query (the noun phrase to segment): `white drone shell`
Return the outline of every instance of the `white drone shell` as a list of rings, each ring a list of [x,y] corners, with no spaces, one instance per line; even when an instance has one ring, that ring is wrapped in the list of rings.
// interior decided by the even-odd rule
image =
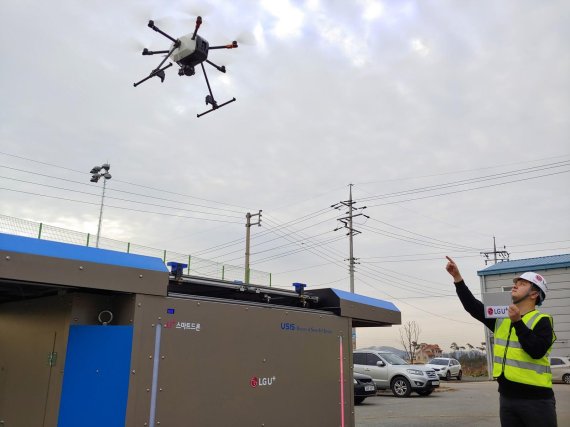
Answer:
[[[199,56],[203,57],[203,56],[207,57],[208,49],[209,45],[207,41],[198,35],[195,36],[194,41],[192,38],[192,34],[188,34],[179,38],[180,46],[176,49],[174,51],[171,57],[174,61],[180,64],[184,59],[189,57],[196,52]]]

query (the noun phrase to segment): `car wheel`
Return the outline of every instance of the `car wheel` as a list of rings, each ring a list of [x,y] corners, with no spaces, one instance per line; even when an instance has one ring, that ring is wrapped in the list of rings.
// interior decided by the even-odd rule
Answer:
[[[366,398],[367,397],[355,397],[354,400],[355,404],[358,405],[362,403]]]
[[[451,379],[451,374],[449,370],[448,370],[445,375],[445,377],[446,381],[450,381]]]
[[[421,396],[429,396],[433,391],[433,389],[428,389],[426,390],[418,390],[417,393]]]
[[[411,393],[411,387],[410,383],[406,378],[402,377],[397,377],[392,380],[391,387],[392,393],[393,391],[394,396],[399,397],[408,397]]]
[[[462,378],[462,370],[460,370],[457,376],[457,380],[461,380]]]
[[[562,378],[563,382],[567,384],[570,384],[570,374],[564,374]]]

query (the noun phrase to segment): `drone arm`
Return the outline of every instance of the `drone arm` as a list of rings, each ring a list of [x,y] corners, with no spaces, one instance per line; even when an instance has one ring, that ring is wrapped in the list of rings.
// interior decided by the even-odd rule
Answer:
[[[219,66],[210,61],[206,59],[206,62],[211,65],[219,71],[225,73],[226,71],[226,70],[225,66]]]
[[[148,23],[148,27],[159,33],[169,39],[173,42],[174,42],[178,41],[166,33],[164,32],[154,25],[154,21],[152,20],[151,19]]]
[[[143,50],[143,55],[145,55],[145,51],[147,51],[146,55],[157,53],[161,53],[168,52],[167,54],[157,67],[144,79],[134,84],[134,88],[135,87],[154,76],[159,76],[162,83],[164,80],[164,71],[172,65],[172,63],[162,68],[161,68],[164,63],[180,45],[180,40],[175,40],[172,48],[168,51],[160,51],[149,53],[147,49]],[[148,23],[150,27],[150,25],[151,21]]]
[[[151,55],[160,54],[169,53],[169,51],[168,50],[154,51],[150,51],[146,48],[144,48],[142,52],[142,55]]]
[[[195,40],[195,38],[200,27],[202,23],[202,19],[201,16],[198,16],[196,20],[195,30],[194,31],[192,36],[192,40]]]
[[[180,41],[179,40],[175,40],[175,42],[173,46],[168,53],[157,67],[157,69],[161,69],[160,68],[172,54],[176,48],[177,49],[180,45]]]
[[[153,77],[158,75],[162,79],[160,80],[164,80],[164,70],[172,66],[172,63],[169,63],[168,65],[162,68],[158,68],[154,70],[145,78],[133,84],[135,88],[136,87],[142,83]],[[161,75],[160,73],[162,73],[162,77]]]
[[[239,47],[237,41],[233,41],[231,44],[225,45],[215,46],[211,46],[208,48],[209,50],[214,49],[231,49]]]

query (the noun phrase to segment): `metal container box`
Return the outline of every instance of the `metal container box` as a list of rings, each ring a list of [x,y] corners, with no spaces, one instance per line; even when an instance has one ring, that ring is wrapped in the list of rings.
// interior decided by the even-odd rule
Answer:
[[[160,259],[0,234],[0,426],[200,426],[324,426],[354,427],[351,335],[353,326],[387,326],[400,323],[400,313],[393,304],[333,289],[292,291],[181,275],[179,270],[169,271]]]

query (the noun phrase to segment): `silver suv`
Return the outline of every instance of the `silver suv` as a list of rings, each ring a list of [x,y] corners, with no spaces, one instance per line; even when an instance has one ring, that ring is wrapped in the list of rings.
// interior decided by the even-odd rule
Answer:
[[[438,376],[442,379],[451,380],[452,377],[456,377],[458,381],[462,379],[462,367],[459,361],[455,360],[457,359],[440,357],[429,360],[426,366],[431,368],[435,370]]]
[[[411,365],[407,362],[395,354],[390,352],[370,350],[355,350],[353,356],[354,372],[372,376],[376,386],[380,390],[391,389],[393,393],[396,397],[408,397],[413,390],[422,396],[427,396],[431,394],[435,388],[439,387],[439,379],[434,370],[423,365]]]

